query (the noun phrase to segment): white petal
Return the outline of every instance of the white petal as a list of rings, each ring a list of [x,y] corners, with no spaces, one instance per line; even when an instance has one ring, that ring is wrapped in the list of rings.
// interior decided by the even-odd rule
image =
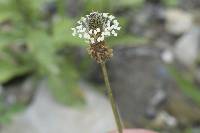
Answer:
[[[119,30],[122,28],[120,27],[115,28],[118,30]]]
[[[109,17],[110,20],[113,20],[115,17],[111,15]]]
[[[86,30],[85,26],[82,30],[84,33]]]
[[[116,33],[113,29],[111,33],[114,34]]]
[[[104,42],[104,36],[103,36],[100,38],[102,42],[103,40]]]
[[[108,13],[103,13],[103,17],[107,18],[108,17]]]
[[[114,23],[115,26],[118,26],[120,24],[118,23]]]
[[[97,42],[101,42],[101,38],[99,37],[98,36]]]
[[[115,27],[115,25],[113,25],[112,24],[111,29],[114,29]]]
[[[76,22],[79,24],[81,24],[81,21]]]
[[[92,28],[89,32],[91,35],[93,32]]]
[[[109,20],[108,20],[106,25],[109,27],[110,27],[110,25],[111,21]]]
[[[82,30],[82,25],[80,25],[75,28],[80,30],[81,28]]]
[[[113,20],[114,25],[115,24],[119,22],[117,20]]]
[[[90,38],[90,40],[92,44],[95,43],[94,38]]]
[[[94,29],[94,35],[98,34],[97,33],[96,29],[95,31]]]
[[[85,33],[84,36],[85,39],[89,39],[90,38],[89,34]]]
[[[99,32],[100,32],[100,28],[97,28],[96,31]]]
[[[110,36],[110,32],[108,30],[107,32],[106,30],[105,35]]]
[[[85,17],[81,17],[82,22],[83,21],[87,19]]]

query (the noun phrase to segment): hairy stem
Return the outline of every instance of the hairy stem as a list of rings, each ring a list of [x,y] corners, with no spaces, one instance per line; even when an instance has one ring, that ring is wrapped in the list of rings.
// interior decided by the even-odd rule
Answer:
[[[109,81],[106,67],[104,62],[102,63],[101,64],[102,71],[103,73],[104,79],[108,94],[112,109],[115,119],[116,124],[118,129],[118,133],[122,133],[122,125],[119,113],[118,112],[117,107],[115,103],[111,87],[110,88],[110,84]]]

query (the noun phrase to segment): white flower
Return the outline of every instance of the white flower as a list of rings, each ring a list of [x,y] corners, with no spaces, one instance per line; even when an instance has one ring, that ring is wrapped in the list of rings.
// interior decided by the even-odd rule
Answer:
[[[115,17],[111,15],[109,17],[110,20],[113,20]]]
[[[76,33],[74,32],[71,34],[74,36],[76,36]]]
[[[106,31],[104,34],[107,36],[110,36],[111,35],[110,31]]]
[[[96,31],[99,32],[100,32],[100,28],[97,28]]]
[[[95,42],[94,38],[90,38],[90,40],[92,44],[95,43]]]
[[[104,36],[100,37],[100,40],[103,41],[104,40]]]
[[[113,29],[111,33],[115,36],[117,36],[117,34]]]
[[[122,28],[120,27],[115,28],[118,30],[119,30]]]
[[[108,17],[108,13],[103,13],[103,17],[107,18]]]
[[[104,40],[105,38],[111,36],[117,36],[117,30],[118,32],[121,28],[119,25],[119,23],[113,15],[109,15],[109,13],[105,13],[93,12],[88,15],[84,16],[86,17],[81,17],[81,19],[77,22],[77,26],[74,28],[72,28],[73,33],[72,34],[73,36],[77,36],[76,35],[80,38],[84,38],[86,42],[88,42],[92,44],[96,44],[99,42],[105,41]]]
[[[86,19],[85,17],[81,17],[81,19],[83,22],[87,20]]]
[[[85,26],[82,30],[84,33],[86,30]]]
[[[99,38],[101,37],[97,38],[97,42],[101,42],[101,38]]]
[[[94,35],[98,34],[97,33],[96,29],[95,31],[94,29]]]
[[[76,22],[79,24],[81,24],[81,21]]]
[[[92,28],[89,32],[89,34],[92,34],[93,32]]]
[[[88,33],[84,33],[84,38],[86,39],[90,39],[90,35]]]

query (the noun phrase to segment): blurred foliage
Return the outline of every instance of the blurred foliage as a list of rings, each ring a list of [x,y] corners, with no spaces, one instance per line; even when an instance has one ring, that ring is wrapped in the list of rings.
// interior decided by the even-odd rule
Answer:
[[[200,105],[200,91],[198,87],[194,84],[192,80],[188,79],[184,74],[178,71],[176,67],[172,66],[167,67],[169,68],[169,71],[174,78],[175,78],[176,82],[179,86],[183,93],[189,97],[199,105]]]
[[[12,106],[9,108],[4,107],[3,102],[2,104],[0,100],[0,117],[1,115],[0,120],[0,124],[3,123],[5,124],[10,122],[11,120],[11,118],[15,112],[17,112],[22,111],[25,107],[25,106],[20,104],[16,104]]]
[[[79,40],[71,37],[71,28],[74,21],[68,17],[62,18],[58,16],[58,18],[55,22],[49,23],[49,22],[53,21],[53,14],[49,13],[48,9],[44,7],[51,1],[45,0],[36,0],[32,1],[28,0],[1,0],[0,3],[0,84],[3,84],[16,77],[33,71],[35,75],[44,77],[48,77],[49,85],[53,93],[56,97],[56,99],[65,104],[79,104],[83,102],[83,95],[77,83],[79,76],[76,67],[71,63],[71,59],[65,56],[60,56],[56,53],[61,49],[70,46],[81,46],[82,42]],[[5,113],[4,116],[8,116]]]
[[[112,12],[119,9],[119,10],[125,8],[130,8],[135,9],[133,8],[138,7],[145,3],[143,2],[146,0],[115,0],[117,1],[109,0],[82,0],[85,2],[83,2],[85,6],[86,9],[88,9],[84,11],[87,11],[96,10],[104,12]]]
[[[180,0],[163,0],[165,5],[170,6],[177,6],[178,5],[178,1]]]

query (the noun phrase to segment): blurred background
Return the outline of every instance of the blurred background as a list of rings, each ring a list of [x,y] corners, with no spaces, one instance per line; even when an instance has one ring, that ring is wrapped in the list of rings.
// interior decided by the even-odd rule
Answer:
[[[115,98],[119,108],[125,127],[130,128],[145,128],[154,130],[163,133],[200,133],[200,0],[0,0],[0,133],[106,133],[111,130],[116,128],[110,106],[106,94],[101,72],[97,63],[89,57],[86,50],[87,46],[84,41],[72,36],[71,28],[81,16],[85,15],[93,11],[107,12],[116,15],[122,27],[118,37],[106,39],[107,44],[114,49],[114,57],[107,64],[109,75]]]

